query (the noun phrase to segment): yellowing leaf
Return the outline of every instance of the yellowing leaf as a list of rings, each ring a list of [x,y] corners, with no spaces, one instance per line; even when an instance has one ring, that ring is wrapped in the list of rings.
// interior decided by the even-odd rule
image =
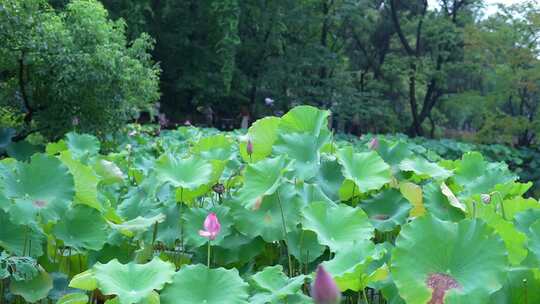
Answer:
[[[410,212],[411,217],[416,217],[424,215],[427,212],[423,203],[423,195],[421,187],[413,183],[409,182],[405,182],[400,184],[400,191],[405,198],[413,205],[413,207]]]
[[[454,194],[450,188],[443,182],[442,184],[441,182],[441,190],[444,195],[448,198],[449,202],[452,206],[457,208],[463,211],[464,212],[466,212],[466,208],[464,204],[462,204],[459,200]]]

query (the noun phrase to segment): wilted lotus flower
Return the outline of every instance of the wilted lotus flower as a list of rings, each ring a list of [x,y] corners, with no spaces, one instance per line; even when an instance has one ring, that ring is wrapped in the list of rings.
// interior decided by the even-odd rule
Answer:
[[[488,194],[481,194],[481,199],[484,204],[490,204],[491,200],[491,196]]]
[[[248,139],[246,149],[247,154],[251,156],[253,153],[253,144],[251,140],[252,139]]]
[[[369,143],[368,145],[369,149],[373,150],[377,150],[379,147],[379,142],[377,138],[375,136]]]
[[[216,238],[220,231],[221,227],[220,223],[215,213],[211,212],[206,218],[204,222],[204,229],[206,230],[199,230],[199,234],[200,236],[208,238],[209,240],[213,240]]]
[[[322,265],[319,265],[317,269],[316,276],[315,280],[311,287],[311,295],[313,299],[316,304],[335,304],[339,303],[341,298],[341,294],[335,282],[330,274],[326,271]]]

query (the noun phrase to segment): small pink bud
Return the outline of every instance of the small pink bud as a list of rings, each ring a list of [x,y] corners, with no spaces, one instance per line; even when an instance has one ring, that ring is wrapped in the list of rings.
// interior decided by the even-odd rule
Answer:
[[[253,152],[253,144],[251,140],[252,139],[248,139],[246,148],[247,154],[251,156]]]
[[[79,125],[79,118],[75,116],[75,117],[72,118],[72,125],[75,126]]]
[[[491,200],[491,196],[488,194],[481,194],[481,199],[484,204],[490,204]]]
[[[208,214],[204,222],[204,229],[206,230],[199,230],[199,234],[200,236],[208,238],[210,240],[214,240],[217,236],[221,230],[221,226],[219,221],[215,213],[211,212],[213,213]]]
[[[341,294],[335,282],[330,274],[326,271],[322,265],[319,265],[317,269],[315,281],[313,283],[311,287],[311,295],[313,299],[316,304],[338,304],[341,298]]]
[[[379,147],[379,142],[377,138],[375,136],[369,143],[368,145],[369,149],[373,150],[377,150]]]

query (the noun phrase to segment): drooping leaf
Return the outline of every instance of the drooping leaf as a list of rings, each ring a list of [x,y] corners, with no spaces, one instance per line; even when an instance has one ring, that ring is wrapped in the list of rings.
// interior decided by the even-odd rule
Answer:
[[[293,278],[288,278],[284,273],[281,265],[269,266],[251,276],[252,285],[258,292],[248,301],[251,303],[258,303],[262,304],[271,303],[278,303],[282,301],[287,301],[289,297],[301,292],[302,285],[304,284],[305,276],[301,275]]]
[[[48,273],[43,270],[41,270],[37,276],[30,280],[26,281],[17,281],[15,280],[10,283],[10,290],[12,294],[22,296],[26,301],[31,302],[36,302],[47,297],[48,293],[53,287],[53,282],[51,277]]]
[[[377,194],[371,198],[362,202],[361,207],[367,214],[373,226],[380,231],[391,231],[400,225],[404,224],[408,217],[412,206],[404,196],[398,191],[394,189],[387,189]]]
[[[84,251],[89,249],[94,250],[100,250],[107,240],[108,234],[108,225],[102,215],[95,209],[82,205],[78,205],[67,212],[62,220],[54,226],[53,232],[55,236],[63,241],[65,245],[80,251]]]

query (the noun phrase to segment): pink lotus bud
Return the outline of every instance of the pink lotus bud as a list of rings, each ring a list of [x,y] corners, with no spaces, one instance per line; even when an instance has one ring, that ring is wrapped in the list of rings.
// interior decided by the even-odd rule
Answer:
[[[369,143],[368,145],[369,149],[373,150],[377,150],[379,147],[379,142],[377,138],[375,136]]]
[[[317,269],[316,276],[315,280],[311,287],[311,295],[313,299],[316,304],[338,304],[341,298],[341,294],[335,282],[330,274],[326,271],[322,265],[319,265]]]
[[[191,126],[192,125],[190,121],[191,120],[187,120],[184,122],[184,126]]]
[[[75,126],[79,125],[79,118],[76,116],[72,118],[72,125]]]
[[[491,196],[488,194],[481,194],[481,199],[484,204],[490,204],[491,200]]]
[[[204,222],[204,229],[206,230],[199,230],[199,234],[200,236],[208,238],[209,240],[213,240],[216,238],[220,231],[221,227],[220,223],[215,213],[211,212],[206,218]]]
[[[246,149],[248,155],[252,155],[253,151],[253,144],[251,140],[252,139],[248,139]]]
[[[274,102],[274,100],[268,97],[266,98],[265,99],[265,104],[268,106],[272,106]]]

